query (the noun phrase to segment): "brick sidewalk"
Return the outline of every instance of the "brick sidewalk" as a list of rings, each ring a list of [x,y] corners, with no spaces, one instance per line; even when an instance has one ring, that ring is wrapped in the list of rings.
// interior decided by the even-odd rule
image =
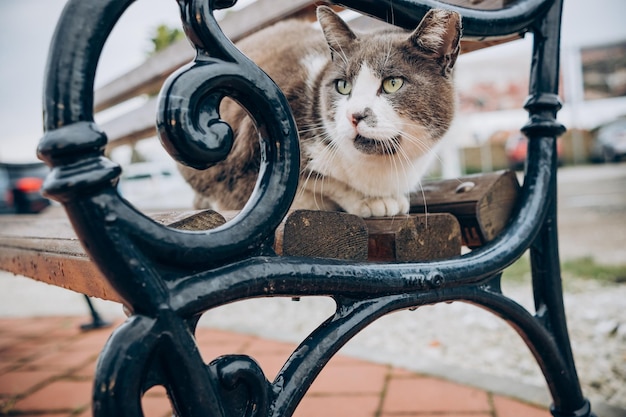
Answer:
[[[21,319],[0,319],[0,415],[27,417],[91,417],[90,401],[93,375],[98,354],[112,329],[81,332],[78,325],[87,318],[65,317],[46,317]],[[294,415],[298,417],[320,416],[331,417],[363,416],[390,417],[394,416],[447,417],[550,417],[550,412],[481,390],[383,365],[337,355],[329,364],[314,383]],[[199,327],[196,338],[206,362],[222,354],[243,353],[254,357],[260,364],[270,381],[296,346],[251,336]],[[171,409],[164,390],[153,388],[142,399],[145,417],[171,417]]]

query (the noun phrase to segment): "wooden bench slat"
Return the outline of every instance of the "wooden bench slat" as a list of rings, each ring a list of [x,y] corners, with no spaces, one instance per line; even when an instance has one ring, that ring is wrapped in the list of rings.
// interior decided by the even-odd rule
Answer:
[[[142,94],[150,94],[158,91],[165,80],[170,74],[193,59],[195,55],[195,51],[186,39],[173,44],[148,59],[142,64],[120,77],[95,90],[94,107],[97,112]],[[235,12],[228,13],[220,21],[220,26],[225,34],[234,42],[249,34],[259,30],[264,27],[290,16],[315,3],[310,0],[259,0]]]
[[[457,179],[424,183],[423,192],[412,196],[412,212],[424,211],[424,200],[427,205],[427,214],[416,213],[404,216],[363,219],[357,216],[338,212],[298,211],[291,213],[276,232],[275,250],[280,255],[345,259],[359,262],[372,261],[423,261],[460,255],[462,243],[475,248],[493,239],[505,227],[512,212],[519,193],[519,185],[514,172],[497,172]],[[119,301],[117,295],[85,253],[63,209],[57,205],[38,215],[0,216],[0,268],[95,297]],[[183,230],[205,230],[220,226],[236,216],[237,212],[217,213],[209,210],[147,212],[154,221]]]
[[[17,275],[22,275],[53,285],[61,287],[94,297],[115,301],[120,301],[118,295],[111,287],[95,265],[85,254],[73,255],[54,252],[54,247],[44,250],[48,245],[44,244],[36,250],[26,247],[18,247],[22,242],[15,242],[15,244],[7,245],[5,239],[0,238],[0,264],[2,269]],[[34,246],[36,241],[32,241],[30,246]]]
[[[361,261],[416,261],[460,255],[461,247],[460,228],[455,218],[448,214],[416,215],[399,216],[392,218],[363,219],[357,216],[339,212],[297,211],[288,216],[283,227],[277,231],[277,253],[291,256],[316,257]],[[68,220],[59,208],[53,208],[50,212],[37,216],[5,216],[0,218],[0,269],[99,298],[116,301],[122,301],[84,251]],[[207,230],[225,223],[225,218],[218,213],[210,211],[163,212],[151,215],[155,221],[184,230]]]
[[[422,213],[451,213],[458,219],[461,225],[464,244],[471,248],[479,247],[494,239],[506,226],[511,216],[520,193],[520,187],[515,173],[511,171],[500,171],[491,173],[472,175],[461,178],[424,183],[423,192],[412,193],[411,200],[411,212]]]
[[[138,107],[110,120],[103,123],[100,126],[107,136],[108,142],[107,147],[109,151],[116,147],[126,145],[131,145],[143,139],[157,136],[156,123],[157,97],[152,97]]]
[[[462,243],[460,225],[455,217],[447,213],[434,213],[417,215],[397,216],[390,220],[375,218],[366,220],[369,233],[368,246],[368,260],[373,261],[411,261],[441,259],[461,255]]]
[[[316,257],[363,261],[367,260],[368,254],[368,231],[364,219],[347,213],[301,210],[293,213],[286,218],[282,234],[279,230],[277,242],[282,240],[282,255]]]

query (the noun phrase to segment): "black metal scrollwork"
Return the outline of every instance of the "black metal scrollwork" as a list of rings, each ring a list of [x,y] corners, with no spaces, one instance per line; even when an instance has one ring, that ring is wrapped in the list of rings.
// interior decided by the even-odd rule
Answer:
[[[297,130],[280,89],[224,36],[212,14],[215,9],[233,6],[234,0],[178,0],[186,32],[197,52],[195,60],[172,75],[161,90],[157,123],[161,142],[177,161],[201,169],[226,158],[234,140],[231,127],[219,118],[219,101],[228,96],[240,102],[256,122],[264,155],[256,188],[240,216],[220,228],[202,232],[174,231],[147,218],[119,196],[116,187],[121,168],[102,156],[107,137],[93,121],[93,81],[98,57],[109,32],[132,0],[69,0],[59,23],[49,55],[44,103],[46,132],[38,153],[53,169],[44,187],[49,195],[63,203],[83,245],[134,314],[111,337],[99,359],[94,395],[95,416],[142,416],[141,395],[153,385],[165,385],[178,416],[290,416],[321,369],[350,338],[379,317],[398,310],[444,301],[459,300],[476,304],[510,321],[529,346],[544,372],[554,398],[554,416],[590,416],[589,406],[580,390],[569,346],[562,305],[555,223],[556,136],[563,130],[557,120],[558,53],[561,0],[520,0],[502,11],[488,12],[458,8],[436,0],[343,0],[345,5],[382,18],[392,13],[396,24],[414,27],[430,6],[453,8],[467,17],[466,35],[493,36],[529,30],[535,33],[535,54],[530,98],[526,106],[531,116],[525,131],[530,138],[529,157],[519,210],[504,233],[487,245],[463,257],[423,263],[371,264],[274,256],[267,244],[293,199],[297,185],[299,157]],[[233,301],[255,297],[324,295],[334,298],[338,309],[296,349],[273,382],[269,382],[253,358],[229,355],[205,364],[195,344],[193,330],[201,313]],[[537,303],[542,316],[536,317],[502,294],[499,288],[500,272],[531,247]]]

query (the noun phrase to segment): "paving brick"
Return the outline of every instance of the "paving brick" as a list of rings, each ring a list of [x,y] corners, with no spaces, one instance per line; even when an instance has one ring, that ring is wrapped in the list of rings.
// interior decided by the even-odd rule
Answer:
[[[408,378],[421,377],[425,377],[425,375],[418,374],[418,373],[400,368],[392,368],[390,374],[392,378]]]
[[[85,316],[73,317],[60,317],[54,325],[46,334],[48,336],[52,335],[62,337],[75,337],[83,333],[80,327],[83,323],[89,322],[90,318],[86,315]]]
[[[12,344],[3,348],[0,352],[0,362],[22,362],[41,354],[45,354],[47,351],[46,346],[33,340],[18,339]]]
[[[171,417],[173,412],[169,399],[167,397],[159,396],[144,396],[142,399],[142,406],[144,414],[144,417]]]
[[[258,353],[253,355],[252,357],[260,366],[265,376],[269,381],[273,381],[280,370],[281,370],[288,358],[289,353],[281,352],[283,353]],[[359,367],[364,365],[358,365],[367,363],[349,359],[343,360],[343,358],[339,357],[333,359],[325,369],[329,369],[335,366],[350,366]],[[367,366],[371,366],[371,364],[367,364]]]
[[[330,359],[329,365],[349,365],[354,366],[371,365],[372,363],[360,359],[347,356],[341,354],[337,354]]]
[[[550,417],[551,415],[547,409],[543,409],[505,397],[494,395],[493,397],[493,401],[496,417],[516,417],[520,416],[529,417]]]
[[[37,337],[53,334],[58,335],[63,332],[67,334],[77,334],[76,318],[60,317],[48,317],[44,318],[36,317],[29,318],[5,319],[2,327],[7,331],[20,336]]]
[[[388,369],[385,365],[370,364],[356,365],[336,365],[330,364],[322,370],[311,386],[309,393],[328,393],[335,394],[339,393],[356,394],[372,394],[379,395],[383,390]]]
[[[95,359],[89,361],[82,366],[75,368],[74,369],[71,374],[73,377],[93,379],[96,369],[98,361],[96,357]]]
[[[144,394],[144,397],[165,397],[167,396],[167,392],[164,386],[155,386],[151,388]]]
[[[333,396],[305,396],[293,415],[295,417],[345,417],[349,416],[360,417],[373,417],[377,415],[380,399],[379,395],[365,395],[351,396],[347,395]]]
[[[267,379],[272,382],[288,358],[287,354],[281,353],[261,353],[253,356],[253,358],[260,366]]]
[[[5,318],[0,320],[0,330],[3,332],[9,332],[16,335],[20,335],[32,333],[31,330],[39,328],[42,324],[41,321],[36,318]],[[53,320],[46,320],[45,327],[51,327]]]
[[[15,411],[25,412],[42,411],[48,412],[53,410],[60,411],[71,411],[89,406],[92,395],[92,381],[84,381],[58,380],[29,395],[25,398],[17,402],[14,407]]]
[[[106,329],[83,333],[78,330],[78,325],[86,320],[81,318],[0,319],[0,410],[24,417],[91,417],[91,391],[97,356],[113,329]],[[329,417],[360,416],[399,417],[550,417],[548,411],[504,397],[493,395],[493,401],[489,401],[490,394],[480,390],[403,370],[367,362],[341,355],[332,359],[316,380],[295,413],[296,417],[322,416]],[[297,345],[201,327],[197,333],[198,344],[207,362],[222,354],[245,353],[258,361],[267,376],[271,381]],[[154,387],[142,399],[146,417],[171,417],[171,407],[163,387]],[[20,401],[6,408],[17,394]],[[74,372],[68,377],[63,376],[75,368]]]
[[[420,417],[493,417],[492,413],[480,412],[470,412],[466,413],[460,412],[445,412],[425,413],[417,412],[419,413],[409,412],[401,412],[397,413],[384,413],[379,416],[382,417],[413,417],[411,416]],[[527,416],[521,415],[517,417],[525,417]]]
[[[400,412],[415,413],[419,412],[423,413],[466,412],[491,412],[487,392],[446,381],[433,378],[417,376],[413,378],[391,378],[387,390],[382,409],[383,413],[395,413]]]
[[[203,343],[198,343],[198,347],[202,357],[205,363],[209,363],[213,360],[220,356],[230,354],[239,354],[243,353],[243,346],[240,342],[232,341],[212,342],[206,341],[201,342]]]
[[[98,352],[101,351],[113,331],[113,328],[109,328],[94,330],[84,333],[82,333],[77,337],[65,344],[63,348],[70,350],[75,350],[75,351],[87,349],[94,350]]]
[[[251,342],[247,347],[245,351],[253,354],[256,353],[282,353],[287,356],[293,352],[296,348],[296,344],[282,342],[263,339],[259,338],[254,338]]]
[[[49,353],[41,356],[34,360],[30,361],[26,366],[30,369],[66,369],[68,370],[80,367],[91,361],[95,361],[99,352],[92,350],[73,351],[63,349],[58,351]]]
[[[198,343],[201,344],[207,342],[214,344],[221,344],[223,343],[230,344],[234,343],[243,346],[249,344],[254,338],[254,336],[243,335],[216,329],[202,327],[198,327],[195,336]]]
[[[91,407],[88,407],[79,414],[77,415],[73,415],[70,417],[93,417],[93,413],[91,409]]]
[[[57,374],[52,371],[19,371],[13,371],[0,375],[0,395],[13,396],[26,393],[34,387],[55,376]]]
[[[9,333],[0,333],[0,355],[2,351],[2,350],[10,346],[20,340],[17,336]]]

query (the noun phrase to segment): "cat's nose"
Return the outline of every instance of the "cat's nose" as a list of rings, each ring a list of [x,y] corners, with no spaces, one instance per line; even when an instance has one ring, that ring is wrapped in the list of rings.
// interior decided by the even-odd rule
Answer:
[[[356,127],[359,123],[361,121],[367,117],[367,116],[364,112],[360,112],[354,113],[348,112],[347,116],[353,126]]]
[[[356,127],[361,121],[367,119],[370,115],[371,111],[368,110],[370,109],[365,109],[365,111],[352,113],[350,111],[348,114],[348,118],[352,124],[352,126]]]
[[[347,115],[348,119],[355,128],[361,121],[365,121],[365,123],[372,126],[376,124],[376,116],[375,118],[372,108],[367,107],[360,111],[353,112],[348,110]]]

